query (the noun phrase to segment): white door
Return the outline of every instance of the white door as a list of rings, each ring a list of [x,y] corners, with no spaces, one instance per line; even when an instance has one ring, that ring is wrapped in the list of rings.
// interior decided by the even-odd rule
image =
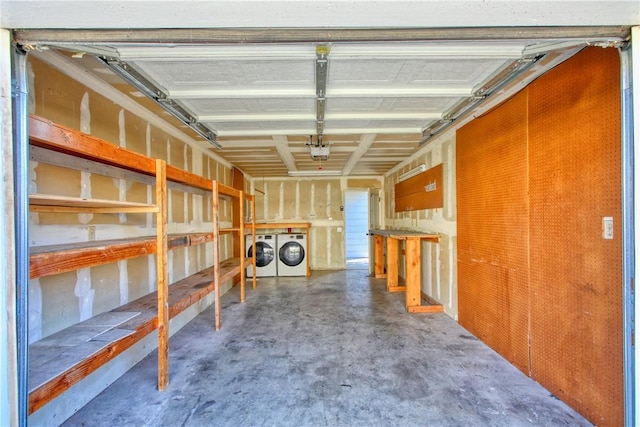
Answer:
[[[345,215],[346,241],[346,257],[348,262],[351,259],[368,259],[369,253],[369,239],[367,235],[369,223],[369,194],[367,189],[362,190],[346,190]]]

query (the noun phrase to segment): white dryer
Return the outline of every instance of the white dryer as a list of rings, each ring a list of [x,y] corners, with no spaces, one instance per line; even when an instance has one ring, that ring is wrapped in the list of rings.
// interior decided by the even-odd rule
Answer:
[[[265,235],[255,235],[255,244],[252,240],[252,235],[246,235],[246,249],[247,257],[252,257],[254,250],[256,257],[256,277],[269,277],[277,275],[277,251],[277,242],[275,236],[276,235],[269,234]],[[249,266],[247,269],[247,277],[253,277],[253,267]]]
[[[306,252],[307,242],[306,234],[277,234],[277,241],[278,276],[306,276],[308,261]]]

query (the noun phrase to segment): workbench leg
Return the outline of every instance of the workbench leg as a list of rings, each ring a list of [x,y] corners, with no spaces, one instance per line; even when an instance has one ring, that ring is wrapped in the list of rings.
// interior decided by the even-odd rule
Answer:
[[[384,273],[384,240],[383,236],[379,235],[374,235],[374,278],[382,278],[386,277]]]
[[[398,240],[397,240],[388,236],[387,241],[387,252],[386,256],[387,266],[387,290],[398,287],[398,277],[399,273],[398,264]]]
[[[411,307],[416,307],[421,306],[421,242],[419,238],[408,238],[406,241],[405,253],[406,263],[406,310],[412,312]]]

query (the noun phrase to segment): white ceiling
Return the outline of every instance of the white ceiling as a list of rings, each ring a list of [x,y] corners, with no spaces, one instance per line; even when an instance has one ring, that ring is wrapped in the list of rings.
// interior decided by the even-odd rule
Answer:
[[[146,28],[305,28],[412,28],[494,27],[533,26],[596,26],[638,25],[640,18],[640,6],[638,0],[600,0],[596,1],[568,0],[340,0],[329,1],[309,0],[184,0],[180,1],[152,0],[112,0],[102,1],[70,0],[66,1],[0,0],[0,27],[5,28],[123,28],[127,29]]]
[[[396,167],[419,149],[419,141],[468,104],[479,102],[481,91],[494,87],[506,71],[538,61],[521,77],[531,79],[586,44],[615,41],[629,29],[624,27],[640,21],[640,2],[457,1],[449,2],[423,1],[351,1],[329,2],[307,1],[270,1],[248,2],[237,1],[183,2],[73,2],[73,13],[51,2],[1,0],[3,28],[23,28],[17,38],[30,44],[84,52],[117,60],[149,82],[201,124],[216,133],[222,149],[215,152],[253,177],[285,176],[289,170],[337,170],[347,176],[382,175]],[[80,60],[64,55],[65,59],[111,84],[117,81],[105,64],[97,60]],[[319,127],[332,152],[326,162],[312,161],[307,145],[310,135],[317,135]],[[570,28],[494,28],[503,25],[539,25],[582,26],[580,31]],[[326,85],[317,83],[318,62],[326,59]],[[95,28],[122,28],[139,27],[115,34]],[[37,33],[38,28],[81,28],[93,31],[44,30]],[[154,30],[144,32],[143,28],[179,28],[175,32]],[[123,90],[135,99],[139,92],[133,87]],[[233,32],[230,27],[252,27]],[[324,100],[323,115],[317,102]],[[26,3],[30,13],[21,13]],[[365,33],[355,31],[366,25]],[[342,27],[335,31],[323,27]]]

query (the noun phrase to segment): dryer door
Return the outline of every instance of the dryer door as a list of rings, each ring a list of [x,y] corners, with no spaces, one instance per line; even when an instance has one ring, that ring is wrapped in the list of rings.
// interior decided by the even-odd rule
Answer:
[[[248,253],[248,257],[252,257],[254,246],[256,249],[256,267],[264,267],[270,264],[275,258],[275,251],[273,247],[269,244],[262,241],[258,241],[249,249]]]
[[[288,266],[293,267],[301,264],[304,260],[305,255],[305,251],[303,247],[300,243],[293,241],[289,241],[279,248],[279,258],[281,262]]]

